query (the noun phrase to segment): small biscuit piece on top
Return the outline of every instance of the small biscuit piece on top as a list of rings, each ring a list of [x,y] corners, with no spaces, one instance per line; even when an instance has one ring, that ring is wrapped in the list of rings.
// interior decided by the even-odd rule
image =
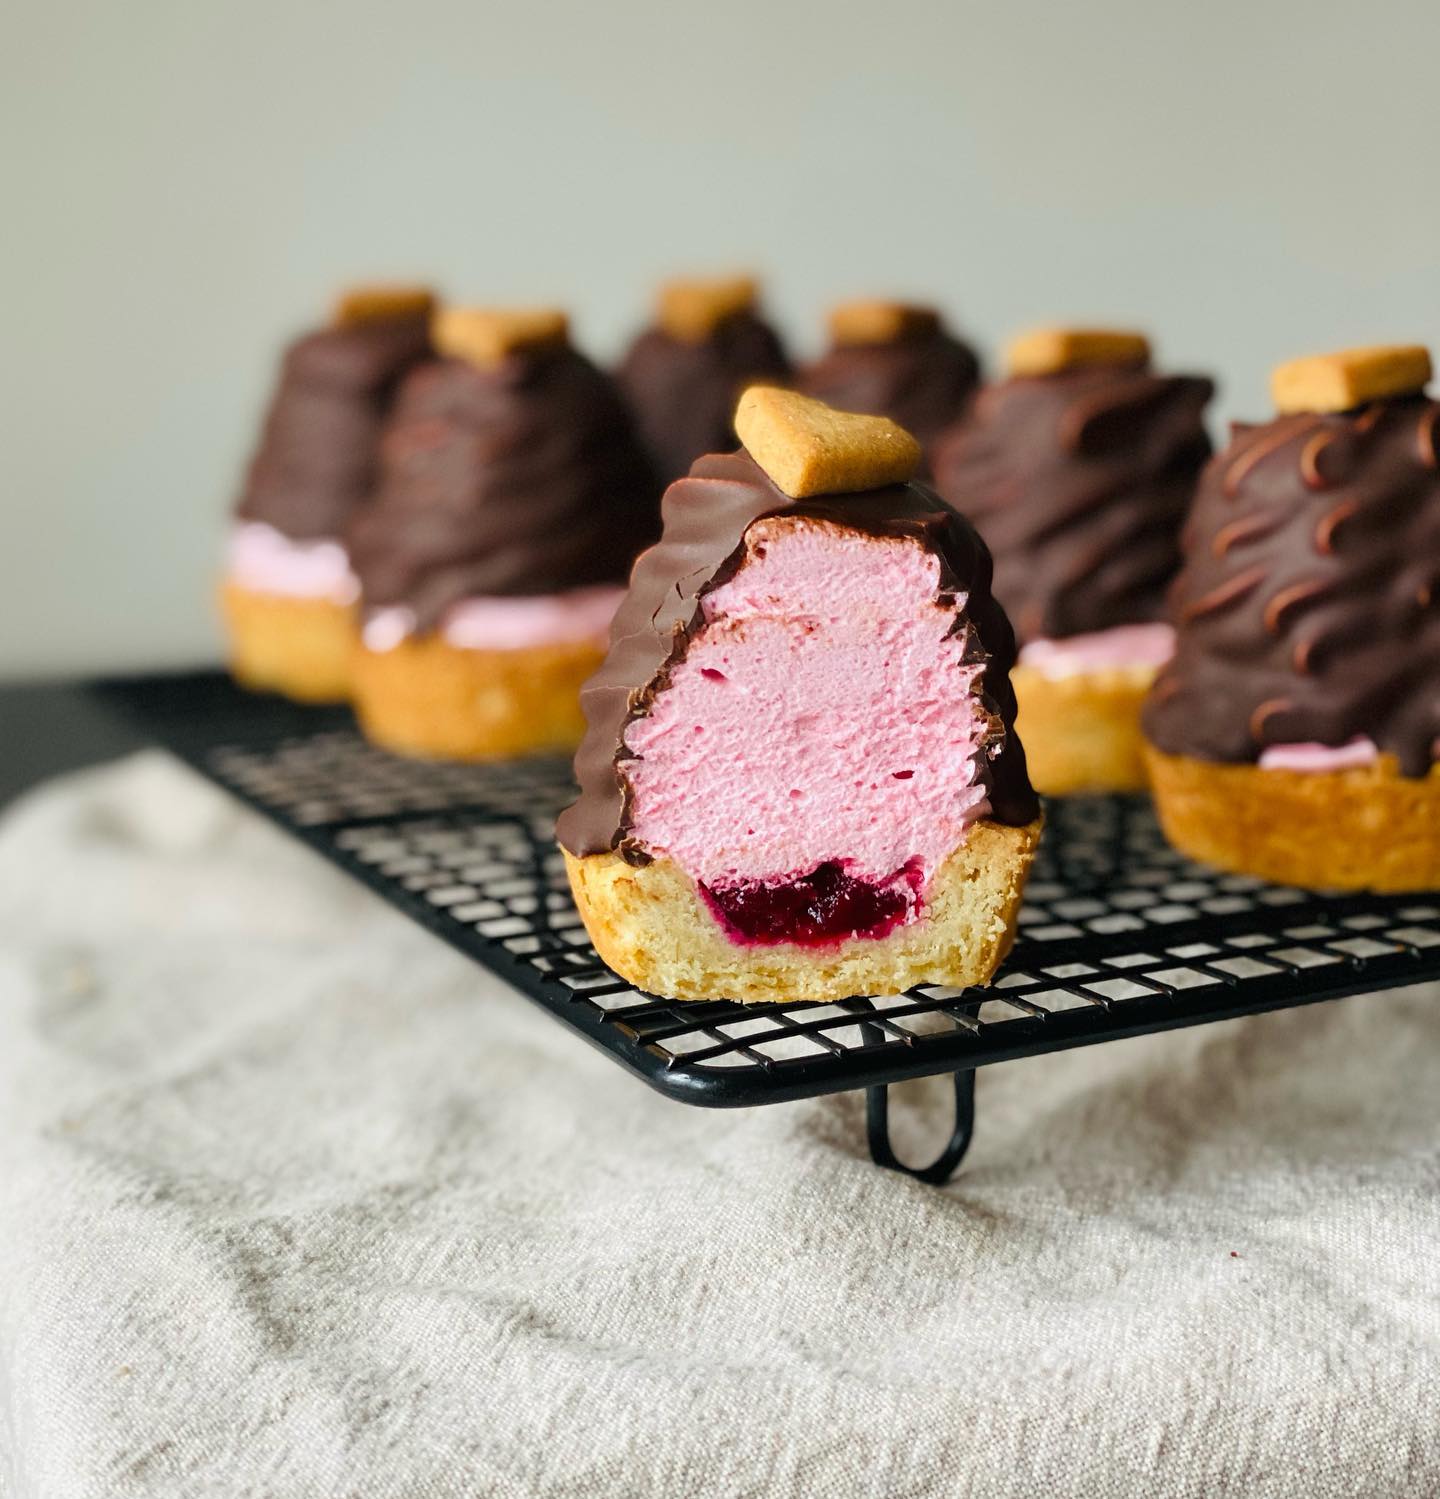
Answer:
[[[705,279],[677,279],[662,285],[658,299],[658,321],[663,330],[679,341],[699,344],[709,337],[720,323],[739,314],[753,311],[758,301],[758,283],[752,275],[736,275]]]
[[[1432,367],[1428,350],[1422,345],[1379,345],[1296,359],[1277,366],[1270,377],[1272,394],[1279,414],[1343,412],[1372,401],[1420,392],[1431,379]]]
[[[1142,368],[1149,364],[1150,352],[1148,340],[1139,333],[1121,330],[1071,327],[1040,327],[1017,335],[1006,345],[1006,369],[1011,376],[1035,376],[1059,373],[1079,366],[1096,365],[1132,365]]]
[[[866,299],[839,303],[830,310],[827,320],[828,329],[835,344],[841,346],[857,346],[892,343],[908,336],[934,332],[938,326],[938,315],[933,308],[886,300]]]
[[[851,493],[908,481],[918,469],[921,447],[909,433],[887,418],[835,411],[818,400],[775,387],[754,385],[743,393],[735,413],[735,429],[745,449],[786,495],[795,499],[822,494]]]
[[[517,308],[446,307],[437,312],[432,321],[432,338],[438,353],[485,368],[497,367],[510,355],[525,349],[563,345],[568,339],[568,319],[564,311],[551,307]]]
[[[331,323],[336,328],[348,328],[370,323],[413,318],[427,318],[432,314],[436,299],[432,289],[416,284],[369,283],[346,288],[334,300]]]

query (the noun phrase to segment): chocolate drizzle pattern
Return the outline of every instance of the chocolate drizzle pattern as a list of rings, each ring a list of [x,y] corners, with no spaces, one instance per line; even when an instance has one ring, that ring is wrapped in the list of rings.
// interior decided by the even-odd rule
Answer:
[[[1262,426],[1235,426],[1229,447],[1212,461],[1202,477],[1185,537],[1186,561],[1172,592],[1171,608],[1178,632],[1177,654],[1161,674],[1143,715],[1146,734],[1162,751],[1222,762],[1253,763],[1265,747],[1285,742],[1340,746],[1361,735],[1397,757],[1404,775],[1428,773],[1440,733],[1440,471],[1434,442],[1440,405],[1422,396],[1378,402],[1348,413],[1291,415]]]
[[[356,518],[347,537],[367,608],[402,604],[414,611],[419,630],[433,629],[449,606],[471,596],[545,595],[596,583],[623,583],[634,555],[658,534],[657,485],[614,384],[576,350],[562,347],[516,352],[491,369],[447,358],[420,367],[405,381],[381,445],[381,474],[375,498]]]
[[[983,542],[968,523],[925,487],[912,483],[851,494],[793,500],[743,451],[698,459],[688,476],[669,487],[663,502],[663,538],[637,560],[629,592],[612,625],[609,655],[581,694],[589,728],[575,760],[580,798],[562,814],[556,829],[562,844],[577,856],[619,849],[630,863],[645,863],[648,856],[628,839],[628,787],[621,763],[626,725],[647,712],[703,623],[703,596],[732,576],[744,555],[744,534],[751,522],[774,515],[802,517],[883,538],[914,538],[940,559],[940,599],[967,599],[956,620],[970,631],[976,658],[989,658],[982,686],[995,731],[981,773],[988,787],[992,818],[1010,825],[1026,825],[1039,811],[1027,774],[1023,749],[1013,732],[1015,702],[1009,674],[1014,662],[1014,641],[1009,622],[990,592],[991,560]]]
[[[973,522],[996,556],[995,588],[1022,641],[1062,638],[1162,618],[1166,587],[1180,564],[1179,534],[1198,474],[1212,450],[1201,418],[1214,386],[1207,378],[1157,375],[1137,366],[1093,365],[1042,376],[1016,377],[988,386],[977,396],[967,417],[943,438],[934,456],[935,487]]]
[[[732,418],[739,395],[751,383],[785,383],[790,377],[790,363],[776,333],[753,312],[744,311],[722,319],[702,342],[681,340],[659,328],[650,328],[635,340],[616,373],[646,447],[665,485],[686,474],[694,460],[708,453],[728,451],[736,445]]]
[[[841,410],[887,416],[912,433],[928,456],[941,433],[960,417],[979,383],[980,367],[975,351],[946,332],[937,320],[884,343],[839,343],[799,373],[799,389]]]
[[[341,535],[354,510],[368,498],[374,485],[380,434],[401,378],[430,353],[427,318],[418,316],[316,330],[304,336],[288,348],[237,507],[238,519],[267,524],[294,540],[332,539]]]

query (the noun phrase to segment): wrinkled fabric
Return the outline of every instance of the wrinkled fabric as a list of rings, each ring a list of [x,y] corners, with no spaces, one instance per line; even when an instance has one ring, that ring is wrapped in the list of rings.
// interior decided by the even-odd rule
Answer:
[[[1393,1496],[1440,1492],[1440,1012],[1435,988],[1412,989],[999,1066],[979,1076],[977,1141],[957,1181],[938,1191],[869,1163],[858,1094],[740,1112],[704,1112],[657,1096],[487,975],[158,753],[51,784],[0,820],[0,1490],[9,1499],[150,1496],[416,1496],[1035,1496]],[[912,1096],[910,1122],[942,1134],[943,1084]]]

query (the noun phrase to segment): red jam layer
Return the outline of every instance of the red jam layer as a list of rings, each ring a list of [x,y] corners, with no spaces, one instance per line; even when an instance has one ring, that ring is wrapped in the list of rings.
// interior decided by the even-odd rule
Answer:
[[[919,871],[908,865],[884,883],[854,878],[836,861],[827,861],[805,876],[778,882],[748,882],[722,887],[700,886],[709,906],[733,941],[748,945],[768,945],[785,942],[806,946],[822,946],[853,938],[881,938],[911,917],[918,905]]]

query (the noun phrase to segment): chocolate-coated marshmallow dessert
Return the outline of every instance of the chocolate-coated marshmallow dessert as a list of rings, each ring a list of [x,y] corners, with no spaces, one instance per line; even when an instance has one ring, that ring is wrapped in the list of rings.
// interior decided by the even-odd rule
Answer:
[[[377,493],[352,524],[347,540],[362,589],[363,635],[355,666],[355,702],[363,727],[376,741],[401,752],[468,759],[574,747],[580,734],[578,687],[601,658],[606,632],[634,555],[658,533],[657,484],[612,381],[569,344],[565,314],[552,310],[446,308],[435,318],[434,337],[440,357],[410,373],[383,438]]]
[[[746,393],[736,415],[743,451],[701,458],[664,496],[662,540],[639,559],[603,665],[582,696],[589,727],[575,763],[581,796],[557,824],[578,906],[601,956],[636,986],[678,999],[792,1000],[898,990],[920,982],[984,982],[1008,949],[1040,817],[1013,722],[1011,628],[990,592],[990,555],[974,530],[927,488],[908,481],[920,458],[917,443],[887,419],[837,413],[798,394],[758,386]]]
[[[1236,424],[1229,444],[1203,474],[1185,537],[1185,562],[1170,599],[1177,651],[1156,682],[1143,714],[1157,808],[1168,837],[1184,852],[1222,867],[1296,885],[1402,891],[1440,886],[1440,777],[1434,768],[1440,737],[1440,404],[1425,394],[1430,358],[1419,346],[1381,346],[1298,360],[1276,369],[1272,382],[1278,415],[1267,424]]]
[[[1211,449],[1202,414],[1214,388],[1208,378],[1156,374],[1143,336],[1116,331],[1053,327],[1020,336],[1007,348],[1007,377],[984,388],[935,454],[935,482],[941,493],[975,523],[995,557],[995,590],[1015,625],[1020,651],[1014,681],[1031,770],[1037,789],[1050,794],[1137,790],[1145,784],[1138,711],[1155,672],[1173,648],[1173,633],[1164,619],[1164,592],[1180,562],[1179,535],[1198,474]]]
[[[750,384],[759,381],[785,382],[791,369],[782,344],[759,310],[757,282],[749,276],[672,281],[660,288],[654,325],[637,336],[616,373],[643,440],[664,484],[684,475],[697,457],[734,448],[733,416],[738,395]]]
[[[947,330],[935,309],[898,302],[868,300],[838,304],[828,315],[830,346],[825,353],[799,371],[797,384],[802,391],[839,409],[887,416],[916,437],[927,460],[939,435],[959,418],[979,384],[980,366],[974,351]]]
[[[357,586],[343,540],[348,524],[373,491],[381,432],[404,374],[430,355],[428,326],[434,298],[427,289],[379,285],[352,288],[338,298],[331,324],[306,334],[287,349],[256,451],[251,459],[229,539],[222,599],[234,676],[244,685],[278,691],[306,701],[339,701],[348,695],[355,639]]]

